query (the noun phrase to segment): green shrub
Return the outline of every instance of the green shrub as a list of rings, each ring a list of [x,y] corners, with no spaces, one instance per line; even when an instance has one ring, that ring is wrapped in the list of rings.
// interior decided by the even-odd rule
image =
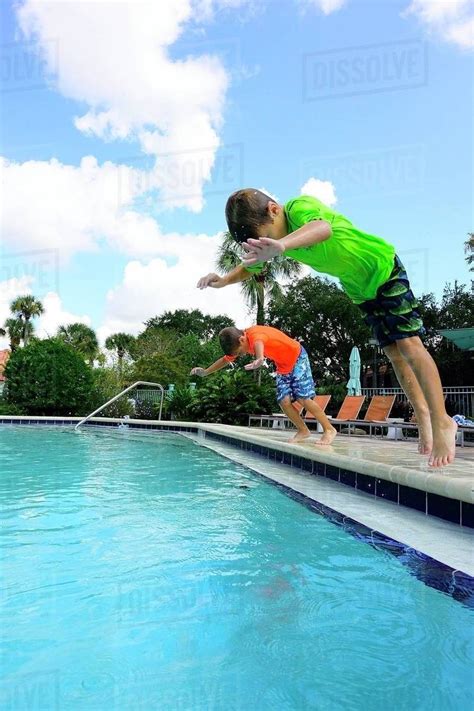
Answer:
[[[7,415],[16,416],[25,414],[25,412],[20,408],[12,403],[10,403],[0,397],[0,415],[3,416]]]
[[[248,423],[248,414],[270,414],[278,409],[276,401],[274,380],[262,370],[260,386],[254,374],[241,369],[216,374],[205,379],[196,390],[196,394],[189,412],[189,418],[197,421],[244,425]]]
[[[18,349],[12,354],[5,369],[7,402],[16,406],[26,414],[49,415],[85,415],[90,410],[93,382],[92,369],[74,349],[59,339],[32,340],[26,347]]]
[[[188,420],[193,418],[194,408],[197,396],[197,391],[186,385],[182,386],[177,386],[171,395],[166,398],[166,413],[169,418],[173,420]]]
[[[96,409],[115,396],[125,387],[121,382],[118,372],[111,368],[98,368],[93,370],[94,390],[91,411]],[[124,396],[105,408],[99,415],[106,417],[122,417],[125,415],[134,416],[134,405]]]

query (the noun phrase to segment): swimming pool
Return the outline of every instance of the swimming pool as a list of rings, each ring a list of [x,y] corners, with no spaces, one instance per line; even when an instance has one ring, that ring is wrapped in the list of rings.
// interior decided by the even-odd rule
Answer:
[[[472,707],[473,611],[446,594],[422,583],[394,556],[370,546],[290,498],[252,472],[178,435],[107,431],[5,426],[0,429],[0,480],[4,527],[2,562],[2,709],[193,709],[317,710],[466,709]]]

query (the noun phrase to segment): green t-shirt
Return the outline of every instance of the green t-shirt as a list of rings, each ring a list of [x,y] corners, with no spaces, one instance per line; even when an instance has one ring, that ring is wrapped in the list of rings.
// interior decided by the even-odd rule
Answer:
[[[303,195],[287,202],[284,207],[290,234],[311,221],[320,219],[328,222],[332,229],[332,237],[322,242],[306,247],[287,250],[284,255],[309,266],[315,270],[338,278],[343,288],[353,302],[360,303],[374,298],[379,287],[388,280],[393,269],[395,252],[394,247],[379,237],[364,232],[355,227],[347,218],[328,207],[313,197]],[[263,263],[245,268],[254,273],[259,273],[263,268]]]

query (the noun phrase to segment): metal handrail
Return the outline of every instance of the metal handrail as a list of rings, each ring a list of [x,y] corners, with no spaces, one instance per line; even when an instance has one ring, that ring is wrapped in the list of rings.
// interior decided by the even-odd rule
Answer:
[[[131,385],[109,400],[104,404],[84,418],[76,425],[74,429],[76,430],[83,424],[100,412],[106,407],[118,399],[123,395],[140,385],[145,385],[157,387],[161,390],[161,398],[159,414],[159,420],[161,420],[162,410],[164,395],[164,389],[162,385],[157,383],[150,382],[144,381],[138,381]]]

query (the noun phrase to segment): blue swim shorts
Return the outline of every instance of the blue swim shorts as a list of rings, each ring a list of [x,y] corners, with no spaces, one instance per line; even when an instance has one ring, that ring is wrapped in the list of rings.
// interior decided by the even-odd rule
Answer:
[[[277,396],[277,401],[280,403],[285,397],[290,396],[292,402],[300,399],[307,398],[312,399],[315,395],[315,386],[308,356],[304,348],[301,348],[300,354],[292,371],[287,374],[277,374],[276,380]]]

